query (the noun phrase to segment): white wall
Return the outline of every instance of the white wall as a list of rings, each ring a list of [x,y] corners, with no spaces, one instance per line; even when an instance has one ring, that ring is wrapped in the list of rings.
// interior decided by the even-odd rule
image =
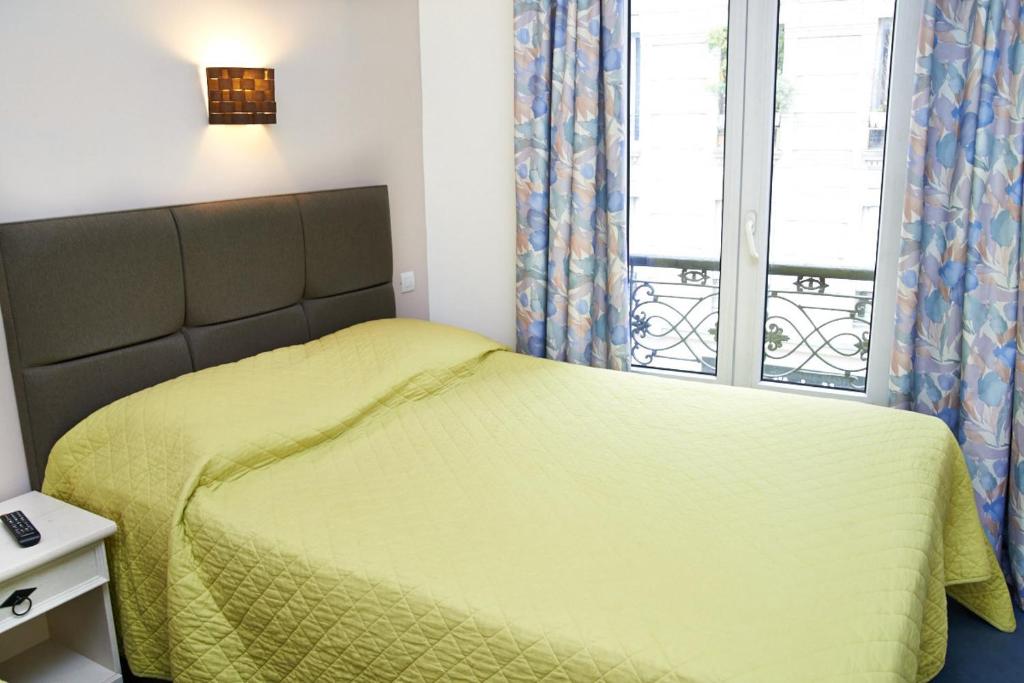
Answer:
[[[236,1],[40,0],[0,4],[0,222],[306,190],[384,183],[390,185],[396,270],[416,270],[418,290],[398,297],[398,314],[426,318],[428,311],[421,121],[418,8],[416,0],[262,0]],[[273,126],[207,126],[198,66],[275,66],[280,123]],[[28,489],[6,351],[0,344],[0,499]]]
[[[423,107],[424,165],[431,319],[472,329],[509,345],[515,343],[515,234],[513,116],[513,3],[496,0],[420,0],[420,29]]]

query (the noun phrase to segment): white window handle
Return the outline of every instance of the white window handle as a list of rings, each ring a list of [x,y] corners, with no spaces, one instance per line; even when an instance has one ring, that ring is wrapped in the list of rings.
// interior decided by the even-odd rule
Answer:
[[[747,246],[750,257],[756,261],[760,259],[756,239],[756,212],[752,211],[748,211],[744,220],[744,232],[746,239]]]

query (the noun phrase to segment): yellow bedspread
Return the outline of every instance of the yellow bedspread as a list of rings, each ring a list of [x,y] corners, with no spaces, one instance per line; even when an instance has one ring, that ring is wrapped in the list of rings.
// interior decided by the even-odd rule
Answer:
[[[1007,589],[977,519],[966,469],[955,440],[939,420],[877,407],[593,370],[515,355],[478,335],[429,323],[404,320],[366,323],[317,340],[179,378],[105,406],[66,435],[51,453],[44,491],[116,520],[120,530],[110,546],[117,616],[132,670],[182,681],[288,680],[377,681],[672,681],[719,682],[922,681],[941,669],[946,646],[946,590],[1002,630],[1015,628]]]

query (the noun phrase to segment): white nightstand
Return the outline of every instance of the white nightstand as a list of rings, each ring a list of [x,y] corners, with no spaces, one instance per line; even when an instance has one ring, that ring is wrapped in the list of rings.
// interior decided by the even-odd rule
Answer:
[[[0,604],[17,589],[33,588],[31,610],[23,616],[15,616],[10,608],[0,611],[0,678],[11,683],[72,681],[85,683],[122,681],[108,588],[109,577],[103,540],[115,532],[117,526],[113,522],[37,492],[31,492],[0,503],[0,514],[21,509],[42,535],[40,543],[28,548],[20,548],[5,527],[0,529]],[[24,603],[18,606],[19,613],[28,606]]]

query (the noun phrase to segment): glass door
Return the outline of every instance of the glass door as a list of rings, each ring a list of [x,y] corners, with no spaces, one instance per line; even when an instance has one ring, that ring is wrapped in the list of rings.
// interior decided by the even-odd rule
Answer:
[[[727,168],[727,116],[733,105],[727,84],[730,63],[729,34],[729,0],[678,2],[671,0],[633,0],[631,7],[630,152],[630,182],[629,231],[633,337],[631,361],[635,367],[716,377],[722,369],[720,323],[723,274],[723,222],[727,190],[726,177],[739,169]]]
[[[884,401],[893,312],[895,261],[900,225],[916,34],[922,0],[758,0],[723,2],[632,0],[630,239],[634,368],[708,377],[728,383],[788,390],[806,390],[880,402]]]

